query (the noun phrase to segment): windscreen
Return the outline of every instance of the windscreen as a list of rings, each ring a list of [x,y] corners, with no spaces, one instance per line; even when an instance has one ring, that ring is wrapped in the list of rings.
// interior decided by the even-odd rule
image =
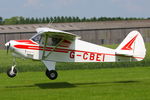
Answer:
[[[34,36],[30,39],[33,40],[35,42],[40,43],[42,38],[41,34],[39,34]]]
[[[62,39],[61,38],[53,37],[49,37],[48,36],[47,41],[45,41],[44,36],[43,36],[40,34],[34,36],[30,39],[37,43],[44,45],[45,42],[47,42],[47,46],[56,46]]]

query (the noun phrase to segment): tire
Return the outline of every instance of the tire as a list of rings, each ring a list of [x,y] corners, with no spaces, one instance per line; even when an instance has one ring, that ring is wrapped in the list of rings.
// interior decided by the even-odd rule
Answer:
[[[13,69],[13,73],[11,73],[12,68],[11,68],[7,70],[7,75],[11,78],[15,77],[17,73],[17,72],[16,68]]]
[[[50,70],[49,72],[48,68],[45,73],[48,78],[52,80],[55,80],[56,79],[58,75],[56,71],[54,70]]]

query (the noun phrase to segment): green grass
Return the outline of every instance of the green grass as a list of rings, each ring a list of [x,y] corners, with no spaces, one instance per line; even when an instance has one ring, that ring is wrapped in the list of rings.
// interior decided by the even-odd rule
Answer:
[[[150,100],[150,68],[148,67],[135,67],[131,68],[117,68],[97,69],[89,70],[91,69],[81,70],[66,70],[58,71],[59,75],[58,79],[53,81],[49,80],[42,72],[29,72],[19,73],[19,75],[12,79],[8,78],[5,74],[0,74],[0,100]]]
[[[53,81],[50,80],[44,75],[45,67],[41,62],[29,60],[17,59],[17,68],[19,71],[24,73],[19,73],[16,77],[12,79],[7,77],[7,75],[3,73],[0,74],[0,100],[150,100],[150,63],[150,44],[146,44],[147,54],[145,60],[141,62],[136,62],[114,63],[57,63],[57,67],[59,75],[57,79]],[[12,57],[9,52],[7,56],[6,51],[2,50],[0,52],[0,72],[5,72],[12,64]],[[116,45],[108,46],[109,47],[116,48]],[[65,69],[77,69],[75,70],[63,70]],[[38,72],[42,70],[44,72]]]

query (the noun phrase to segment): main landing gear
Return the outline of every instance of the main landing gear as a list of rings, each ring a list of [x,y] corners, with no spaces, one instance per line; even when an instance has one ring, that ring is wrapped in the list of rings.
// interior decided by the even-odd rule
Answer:
[[[47,61],[43,60],[42,62],[44,63],[47,68],[46,72],[45,73],[48,78],[52,80],[55,80],[57,78],[58,74],[55,69],[55,66],[56,62],[51,61]]]

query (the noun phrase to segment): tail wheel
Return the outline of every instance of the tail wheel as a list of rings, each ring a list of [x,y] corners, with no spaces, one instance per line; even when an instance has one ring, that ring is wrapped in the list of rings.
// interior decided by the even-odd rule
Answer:
[[[49,79],[54,80],[56,79],[58,75],[56,71],[54,70],[50,70],[50,72],[47,68],[45,75],[46,73],[46,75]]]
[[[11,78],[15,77],[17,73],[17,69],[15,68],[11,68],[7,70],[7,75]]]

